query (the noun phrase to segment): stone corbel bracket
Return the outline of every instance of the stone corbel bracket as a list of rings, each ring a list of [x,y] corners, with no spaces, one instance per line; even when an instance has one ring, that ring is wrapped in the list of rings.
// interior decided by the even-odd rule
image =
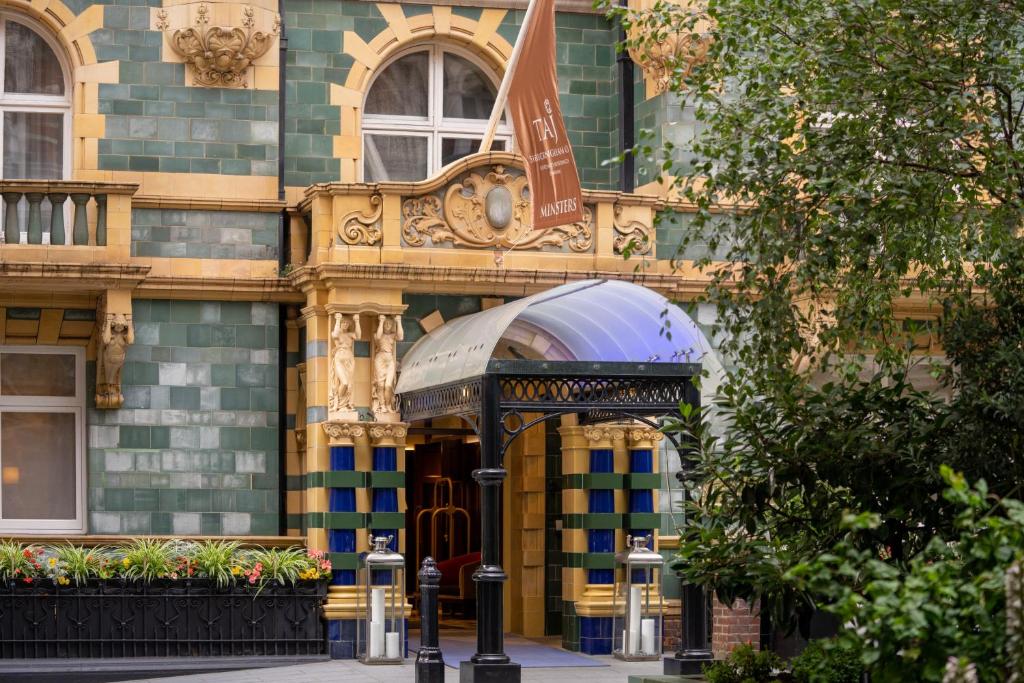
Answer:
[[[280,17],[274,13],[271,26],[266,30],[258,30],[255,10],[250,6],[243,7],[240,25],[211,25],[211,12],[207,3],[199,3],[190,27],[184,25],[187,21],[180,12],[176,13],[177,22],[165,8],[156,13],[156,28],[166,35],[170,49],[189,66],[195,84],[210,87],[247,87],[246,78],[250,65],[269,51],[280,33]]]
[[[124,290],[110,290],[100,297],[97,308],[97,368],[95,402],[97,409],[118,409],[122,407],[124,399],[121,389],[121,378],[128,347],[134,342],[134,328],[132,318],[131,292]]]

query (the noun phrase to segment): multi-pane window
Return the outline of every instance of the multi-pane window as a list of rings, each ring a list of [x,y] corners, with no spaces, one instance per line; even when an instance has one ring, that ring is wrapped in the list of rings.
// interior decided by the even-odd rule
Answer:
[[[75,533],[84,531],[83,494],[84,487],[83,446],[85,396],[84,383],[84,350],[79,348],[26,346],[22,347],[0,347],[0,533]]]
[[[70,90],[66,78],[66,72],[55,48],[48,38],[27,19],[0,13],[0,80],[0,147],[2,151],[2,177],[8,179],[63,179],[66,173],[68,149],[66,138],[69,126],[70,104]]]
[[[433,45],[418,48],[400,55],[383,68],[370,87],[363,111],[363,180],[367,182],[386,181],[415,181],[425,179],[446,165],[478,150],[496,97],[497,86],[489,71],[468,55],[443,46]],[[503,119],[492,149],[508,149],[511,143],[510,130]]]

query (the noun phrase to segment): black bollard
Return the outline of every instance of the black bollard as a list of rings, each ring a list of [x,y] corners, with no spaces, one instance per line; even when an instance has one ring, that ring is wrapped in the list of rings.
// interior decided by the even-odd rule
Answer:
[[[441,573],[437,568],[434,559],[428,556],[422,562],[418,575],[420,591],[420,629],[421,645],[416,658],[415,667],[415,683],[444,683],[444,666],[443,655],[439,646],[438,601],[438,596]]]

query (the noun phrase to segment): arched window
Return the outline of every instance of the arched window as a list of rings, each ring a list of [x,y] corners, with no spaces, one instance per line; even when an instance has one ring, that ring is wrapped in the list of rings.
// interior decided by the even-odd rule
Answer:
[[[382,68],[370,86],[363,110],[363,178],[365,182],[422,180],[453,161],[477,151],[495,100],[497,89],[496,78],[479,62],[466,53],[444,46],[433,45],[416,48],[400,55]],[[496,136],[492,149],[508,149],[511,144],[511,132],[503,119]]]
[[[69,152],[67,141],[71,103],[71,90],[65,66],[55,45],[42,29],[33,22],[21,16],[0,13],[0,126],[0,155],[2,159],[2,177],[9,179],[63,179],[67,172]]]

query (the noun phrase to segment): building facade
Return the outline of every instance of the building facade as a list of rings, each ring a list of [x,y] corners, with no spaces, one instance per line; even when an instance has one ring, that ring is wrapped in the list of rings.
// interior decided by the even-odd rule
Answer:
[[[9,536],[293,536],[330,553],[336,573],[327,608],[335,656],[351,656],[355,570],[370,533],[387,533],[412,565],[428,553],[453,562],[447,599],[456,611],[471,605],[473,554],[479,550],[474,434],[461,421],[403,422],[393,381],[409,348],[448,321],[579,280],[618,280],[638,283],[675,301],[690,301],[703,286],[696,273],[671,262],[679,220],[656,223],[655,214],[669,208],[685,221],[686,207],[660,196],[644,163],[625,175],[609,163],[643,126],[682,145],[695,128],[662,86],[656,63],[633,70],[614,49],[620,31],[585,2],[560,3],[556,21],[561,106],[584,188],[585,220],[540,233],[529,227],[529,196],[511,128],[502,121],[491,153],[475,154],[526,8],[520,0],[386,3],[357,0],[110,0],[0,0],[3,239],[0,261],[0,532]],[[566,648],[599,654],[611,648],[610,569],[629,532],[646,532],[666,555],[673,551],[672,480],[679,463],[656,431],[633,424],[587,427],[569,415],[558,424],[537,425],[516,443],[507,462],[502,539],[506,567],[505,628],[529,636],[560,635]],[[519,329],[507,353],[557,359],[551,340]],[[671,614],[678,614],[678,586],[664,586]],[[486,206],[492,190],[506,199],[504,214]],[[689,313],[700,327],[713,321],[695,306]]]

